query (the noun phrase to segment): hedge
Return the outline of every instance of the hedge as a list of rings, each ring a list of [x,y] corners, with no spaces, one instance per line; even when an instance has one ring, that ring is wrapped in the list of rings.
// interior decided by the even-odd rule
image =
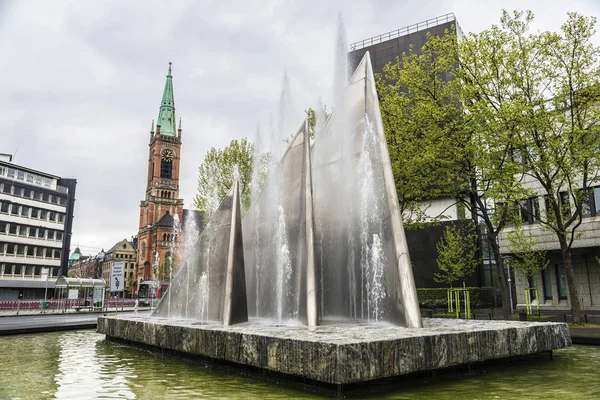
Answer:
[[[418,288],[417,291],[420,308],[447,308],[448,302],[447,288]],[[468,287],[465,289],[469,290],[471,305],[472,308],[480,308],[493,307],[495,290],[493,287]],[[497,298],[497,306],[500,307],[502,303],[498,295]]]

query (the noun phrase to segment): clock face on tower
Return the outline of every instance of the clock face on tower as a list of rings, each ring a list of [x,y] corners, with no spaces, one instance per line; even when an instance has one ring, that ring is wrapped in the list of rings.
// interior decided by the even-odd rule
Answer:
[[[174,157],[174,154],[172,150],[168,149],[164,149],[161,154],[162,158],[165,162],[172,162]]]

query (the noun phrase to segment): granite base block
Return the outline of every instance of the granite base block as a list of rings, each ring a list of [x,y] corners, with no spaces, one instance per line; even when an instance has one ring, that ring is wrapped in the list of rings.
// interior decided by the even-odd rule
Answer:
[[[98,332],[105,334],[108,339],[119,339],[196,356],[205,357],[334,385],[344,385],[480,362],[546,352],[571,346],[571,341],[568,326],[563,323],[463,320],[423,318],[423,328],[415,329],[379,324],[375,325],[345,322],[327,322],[318,327],[269,325],[252,320],[246,323],[228,326],[218,324],[158,318],[105,316],[98,319]]]

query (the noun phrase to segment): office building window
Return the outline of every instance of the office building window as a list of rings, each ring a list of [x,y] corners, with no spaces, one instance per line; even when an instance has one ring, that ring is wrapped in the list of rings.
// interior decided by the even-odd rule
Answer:
[[[531,198],[520,200],[518,204],[519,214],[522,223],[527,224],[531,224],[540,222],[540,213],[539,198],[535,197],[536,198]]]
[[[560,200],[562,213],[565,218],[571,217],[570,198],[569,193],[567,192],[561,192],[560,195]]]

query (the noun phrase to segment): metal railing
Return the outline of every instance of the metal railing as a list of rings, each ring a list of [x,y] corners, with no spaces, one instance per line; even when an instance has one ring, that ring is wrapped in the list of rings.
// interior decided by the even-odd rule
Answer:
[[[103,303],[99,302],[95,304],[88,302],[83,298],[76,299],[20,300],[0,300],[0,312],[14,311],[18,316],[20,311],[28,311],[37,310],[41,313],[64,313],[72,311],[106,311],[119,308],[122,309],[135,307],[136,300],[125,298],[105,298]]]
[[[430,19],[392,31],[376,36],[357,42],[350,44],[350,50],[352,51],[356,50],[409,34],[440,25],[449,22],[454,21],[455,23],[457,33],[462,32],[454,14],[452,12],[444,15]]]

